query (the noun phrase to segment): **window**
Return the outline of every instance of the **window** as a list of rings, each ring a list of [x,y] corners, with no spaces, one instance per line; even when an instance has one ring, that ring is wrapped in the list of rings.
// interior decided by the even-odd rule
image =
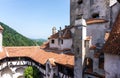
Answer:
[[[56,42],[53,40],[51,40],[51,43],[54,44]]]
[[[78,2],[78,4],[82,4],[83,0],[78,0],[77,4]]]
[[[84,45],[85,49],[87,47],[89,47],[89,40],[84,40]]]
[[[94,13],[93,15],[92,13],[92,18],[99,18],[99,13]]]
[[[104,53],[101,53],[99,57],[99,68],[104,69]]]
[[[76,48],[77,54],[79,54],[79,50],[80,52],[79,48]]]
[[[61,44],[63,44],[63,40],[61,40]]]
[[[94,4],[94,0],[90,0],[90,5],[92,6]]]

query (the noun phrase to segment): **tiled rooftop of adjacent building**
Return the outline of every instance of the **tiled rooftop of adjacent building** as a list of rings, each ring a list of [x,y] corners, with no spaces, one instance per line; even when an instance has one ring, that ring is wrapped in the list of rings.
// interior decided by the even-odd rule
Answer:
[[[48,52],[45,50],[39,48],[41,47],[37,46],[25,47],[20,46],[22,47],[5,47],[3,48],[3,52],[0,53],[0,59],[2,59],[6,57],[28,57],[39,63],[43,65],[45,65],[46,61],[51,58],[55,60],[55,63],[61,64],[68,67],[73,68],[74,64],[74,56],[73,55],[65,54],[59,54],[51,51],[50,53],[50,51]]]
[[[119,13],[115,23],[114,24],[114,25],[111,31],[110,35],[103,48],[103,52],[107,53],[120,55],[120,51],[119,53],[120,49],[120,46],[119,48],[120,44],[120,11]]]

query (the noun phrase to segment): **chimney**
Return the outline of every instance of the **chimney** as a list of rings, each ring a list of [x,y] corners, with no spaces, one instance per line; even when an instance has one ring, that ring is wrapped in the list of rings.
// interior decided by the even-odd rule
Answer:
[[[84,61],[86,53],[85,45],[86,35],[86,25],[87,27],[85,19],[82,18],[82,14],[80,15],[78,15],[75,21],[75,25],[74,28],[75,26],[74,38],[73,42],[75,55],[75,59],[74,72],[74,78],[83,78],[84,63]]]
[[[2,37],[3,28],[0,24],[0,52],[4,51],[3,50],[2,47],[2,43],[3,35]]]
[[[59,34],[59,38],[61,38],[62,34],[61,28],[60,26]]]

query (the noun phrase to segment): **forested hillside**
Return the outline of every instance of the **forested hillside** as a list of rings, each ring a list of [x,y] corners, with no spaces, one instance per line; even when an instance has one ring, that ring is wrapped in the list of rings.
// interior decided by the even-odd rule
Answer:
[[[33,46],[37,44],[36,42],[20,34],[13,29],[1,22],[0,21],[0,25],[4,28],[3,33],[3,46]]]

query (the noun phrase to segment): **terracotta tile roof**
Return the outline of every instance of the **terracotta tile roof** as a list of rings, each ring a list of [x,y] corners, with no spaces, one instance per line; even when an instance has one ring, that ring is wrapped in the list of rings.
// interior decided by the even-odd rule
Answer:
[[[110,35],[104,46],[102,50],[103,52],[113,54],[120,55],[120,11],[116,19],[116,22],[115,22],[113,27],[110,33]]]
[[[107,20],[94,18],[92,19],[90,19],[86,20],[87,24],[87,25],[91,24],[104,23],[109,22]]]
[[[58,63],[64,65],[68,67],[73,67],[74,65],[74,55],[60,54],[55,53],[51,52],[48,52],[42,49],[41,50],[39,46],[32,46],[30,47],[5,47],[6,51],[5,52],[1,52],[0,55],[0,57],[1,59],[5,57],[29,57],[39,63],[44,65],[48,59],[52,58],[55,59],[55,63]]]
[[[61,37],[63,39],[67,39],[72,38],[72,35],[70,29],[74,26],[70,26],[68,27],[64,28],[66,29],[61,30],[61,34],[62,32]],[[59,32],[58,32],[54,34],[49,37],[49,39],[54,38],[59,38]]]
[[[2,59],[6,57],[7,55],[5,51],[5,47],[3,47],[3,51],[1,52],[0,53],[0,59]]]

